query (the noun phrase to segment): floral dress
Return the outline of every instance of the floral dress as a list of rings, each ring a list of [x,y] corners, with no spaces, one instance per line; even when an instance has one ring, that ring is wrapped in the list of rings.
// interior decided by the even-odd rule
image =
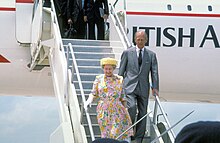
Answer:
[[[123,105],[121,101],[125,100],[125,95],[122,88],[122,82],[123,78],[122,77],[117,75],[113,75],[112,77],[107,77],[103,74],[102,74],[98,76],[97,75],[93,84],[93,88],[91,92],[91,94],[99,99],[96,111],[97,111],[97,118],[101,133],[101,137],[104,138],[111,138],[115,139],[122,133],[132,125],[131,120],[129,114],[127,110]],[[124,134],[124,135],[119,138],[119,140],[123,140],[133,135],[133,130],[131,129]]]

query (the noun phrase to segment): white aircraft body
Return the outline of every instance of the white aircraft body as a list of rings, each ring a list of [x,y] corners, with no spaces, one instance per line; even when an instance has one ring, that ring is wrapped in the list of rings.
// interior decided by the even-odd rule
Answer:
[[[218,1],[207,2],[195,1],[174,1],[149,1],[143,0],[136,1],[128,0],[126,5],[128,36],[129,40],[133,41],[134,32],[140,29],[145,30],[149,36],[149,48],[157,53],[160,75],[160,96],[166,101],[203,102],[220,103],[220,63],[219,65],[220,57],[220,28],[219,23],[220,13]],[[39,71],[30,71],[27,65],[31,62],[30,48],[21,47],[19,43],[28,43],[31,39],[25,38],[30,36],[31,32],[30,27],[30,13],[25,13],[29,18],[26,25],[19,25],[19,18],[26,15],[19,15],[19,6],[23,5],[28,9],[33,9],[33,4],[32,0],[2,0],[0,3],[0,16],[2,20],[0,24],[1,33],[0,36],[1,45],[0,50],[0,65],[1,69],[0,74],[0,95],[4,95],[49,96],[54,95],[51,77],[50,68],[46,67]],[[116,9],[123,9],[123,1],[119,1],[116,5]],[[26,35],[19,31],[27,30]]]
[[[127,1],[126,9],[127,17],[128,38],[131,42],[135,31],[141,29],[146,31],[149,36],[149,48],[157,53],[160,73],[160,96],[166,101],[183,101],[219,103],[220,99],[220,63],[219,65],[220,57],[220,39],[220,25],[219,27],[220,10],[216,7],[220,6],[217,1],[210,2],[190,1],[183,2],[181,1],[167,1],[155,2],[138,0],[140,1]],[[27,66],[30,62],[30,49],[20,46],[19,42],[24,36],[19,35],[20,30],[26,30],[30,32],[28,24],[20,27],[15,23],[19,21],[19,16],[15,6],[24,5],[33,8],[33,2],[30,0],[2,0],[0,3],[0,16],[2,20],[0,24],[1,31],[0,38],[1,43],[0,52],[0,65],[1,69],[0,74],[0,95],[24,95],[31,96],[38,95],[49,96],[53,95],[53,89],[50,71],[50,68],[46,67],[39,71],[30,72]],[[191,11],[187,10],[191,7]]]
[[[161,98],[165,101],[192,102],[197,102],[220,103],[220,63],[219,65],[220,57],[220,28],[219,24],[220,20],[220,11],[218,8],[220,5],[219,1],[189,1],[191,0],[183,1],[180,0],[176,1],[167,0],[163,1],[139,0],[137,1],[127,0],[126,5],[122,1],[118,1],[118,8],[116,3],[116,9],[123,9],[123,5],[126,9],[127,19],[128,37],[130,41],[134,42],[133,37],[136,30],[145,30],[149,37],[149,41],[146,45],[152,50],[156,52],[158,60],[160,76],[160,92]]]
[[[19,43],[30,43],[31,27],[31,22],[33,6],[33,0],[0,0],[0,19],[1,17],[0,28],[1,33],[0,36],[0,80],[0,95],[8,95],[12,96],[16,95],[25,96],[54,96],[53,85],[51,77],[51,72],[49,67],[46,67],[38,71],[34,71],[30,72],[30,68],[28,68],[28,65],[31,61],[31,57],[30,48],[23,46]]]
[[[211,1],[201,1],[197,0],[191,1],[173,0],[158,0],[154,1],[150,0],[123,0],[116,2],[115,9],[118,11],[126,11],[124,22],[125,29],[128,29],[128,38],[132,43],[135,31],[140,30],[145,30],[149,37],[149,41],[146,45],[157,54],[159,67],[160,85],[160,98],[163,101],[220,103],[220,55],[220,14],[219,3],[217,0]],[[0,68],[0,95],[19,96],[56,96],[59,103],[59,110],[61,123],[51,136],[51,143],[59,142],[58,138],[64,142],[72,142],[73,140],[85,142],[86,138],[85,133],[80,120],[81,112],[79,108],[75,90],[72,86],[72,82],[68,81],[70,77],[66,70],[66,58],[62,49],[62,44],[56,41],[61,41],[59,33],[54,27],[58,25],[54,19],[53,12],[44,8],[44,16],[42,16],[41,9],[42,0],[1,0],[0,3]],[[49,60],[45,59],[40,56],[40,60],[43,68],[37,70],[35,66],[36,56],[41,50],[37,48],[41,47],[45,48],[42,54],[48,55]],[[52,21],[40,21],[39,18],[48,16],[47,14],[51,16]],[[74,95],[68,97],[71,92]],[[115,1],[109,0],[113,4]],[[50,31],[47,36],[47,30]],[[40,33],[44,30],[44,34]],[[48,51],[47,46],[50,47]]]

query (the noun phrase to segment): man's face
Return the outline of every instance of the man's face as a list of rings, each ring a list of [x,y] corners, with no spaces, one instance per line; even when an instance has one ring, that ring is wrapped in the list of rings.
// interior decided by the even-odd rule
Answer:
[[[147,41],[147,40],[144,33],[143,32],[140,32],[136,33],[136,39],[135,40],[137,47],[142,49],[145,45],[145,44]]]

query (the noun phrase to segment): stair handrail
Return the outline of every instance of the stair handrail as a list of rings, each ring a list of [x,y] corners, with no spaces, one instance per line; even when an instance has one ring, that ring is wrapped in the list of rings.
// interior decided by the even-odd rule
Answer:
[[[126,12],[126,0],[124,0],[124,9]],[[116,0],[113,5],[113,7],[115,7],[119,0]]]
[[[55,2],[51,1],[51,23],[53,28],[54,26],[53,31],[54,41],[56,46],[54,46],[58,49],[59,47],[59,51],[62,51],[62,59],[66,59],[64,50],[64,46],[63,45],[59,27],[58,22],[58,20],[56,14],[54,3]],[[68,82],[66,78],[69,76],[65,75],[69,72],[66,71],[66,65],[67,63],[66,62],[63,67],[64,71],[63,70],[64,75],[63,75],[65,79],[66,83]],[[64,94],[63,98],[62,96],[58,97],[63,99],[59,99],[59,100],[64,101],[68,106],[68,104],[65,100],[66,95],[67,97],[66,93],[64,93]],[[63,108],[65,108],[63,103],[60,104],[62,104],[61,108],[62,106],[61,113],[62,113],[61,117],[64,117],[64,113],[63,113],[65,109]],[[65,121],[68,119],[63,119],[61,120]],[[50,46],[52,47],[55,45]],[[66,89],[68,88],[66,87],[65,87]],[[67,91],[68,90],[64,91],[65,92]],[[66,86],[68,85],[63,85]]]
[[[177,125],[185,119],[195,111],[193,110],[186,115],[173,125],[161,134],[161,135],[157,137],[152,141],[150,142],[153,143],[154,143],[161,137],[171,130]]]
[[[115,7],[119,0],[116,0],[113,5],[113,7]]]
[[[168,132],[171,132],[173,139],[172,139],[173,141],[175,139],[175,135],[172,129],[166,114],[164,111],[163,106],[162,108],[161,102],[158,96],[157,95],[153,95],[155,98],[155,103],[153,115],[153,123],[156,124],[156,119],[158,107],[159,107],[160,110],[162,115],[163,115],[165,121],[168,127],[169,129],[170,127],[170,131]]]
[[[118,27],[121,34],[122,34],[123,40],[125,42],[126,46],[126,48],[131,47],[131,45],[130,41],[129,41],[126,33],[125,30],[122,25],[117,14],[116,13],[114,7],[110,4],[109,3],[110,8],[110,12],[113,16],[115,20],[116,24]],[[126,22],[126,19],[125,20]]]
[[[70,50],[70,52],[72,56],[73,65],[72,67],[72,71],[74,71],[74,68],[76,73],[76,74],[80,90],[81,95],[82,97],[83,103],[82,107],[84,105],[85,101],[86,101],[84,92],[81,79],[80,76],[79,71],[76,60],[75,55],[73,51],[72,44],[70,43],[69,42],[68,47]],[[91,121],[90,116],[88,112],[85,112],[87,120],[89,127],[91,138],[93,142],[95,139],[93,130]],[[83,114],[83,110],[85,109],[81,108],[81,115]],[[73,72],[72,72],[72,80],[74,75],[73,73],[75,72]]]
[[[33,14],[31,30],[31,47],[30,45],[31,58],[30,69],[28,70],[32,71],[37,64],[38,57],[40,53],[40,49],[42,48],[41,42],[41,38],[43,27],[42,23],[43,21],[43,1],[41,0],[39,0],[34,3],[35,12]],[[37,29],[38,31],[35,30]],[[39,30],[38,28],[39,26]],[[41,22],[38,22],[39,21]]]
[[[128,32],[127,25],[127,15],[126,17],[127,13],[126,15],[127,7],[127,1],[125,0],[123,0],[123,8],[124,6],[123,10],[120,10],[125,14],[124,19],[125,17],[124,22],[125,22],[124,29],[126,33]],[[116,0],[113,5],[114,8],[114,10],[119,0]]]

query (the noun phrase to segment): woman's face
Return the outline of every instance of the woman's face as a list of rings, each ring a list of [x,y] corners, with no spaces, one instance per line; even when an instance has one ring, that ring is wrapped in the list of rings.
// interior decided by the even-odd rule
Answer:
[[[113,75],[114,67],[115,66],[109,65],[104,65],[103,70],[104,70],[104,74],[107,76],[112,76]]]

